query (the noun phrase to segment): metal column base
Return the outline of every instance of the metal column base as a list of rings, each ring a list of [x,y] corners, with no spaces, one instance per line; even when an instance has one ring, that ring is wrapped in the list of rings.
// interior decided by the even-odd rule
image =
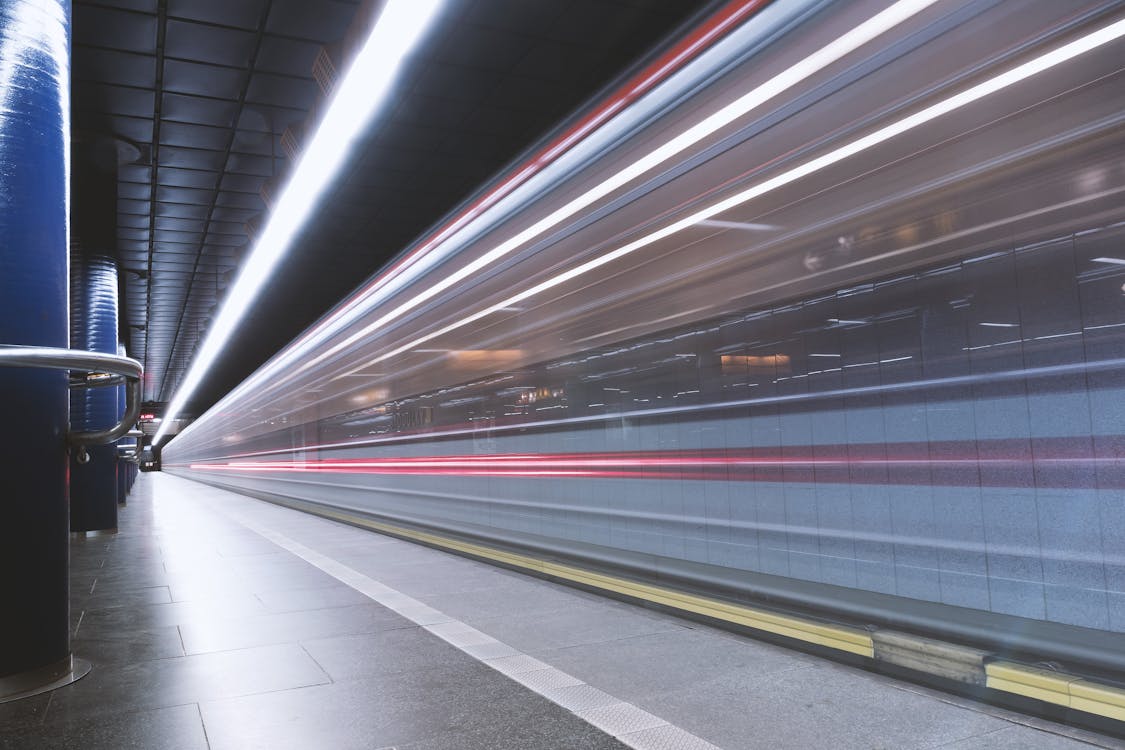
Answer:
[[[80,679],[90,672],[91,664],[87,661],[69,655],[63,659],[47,666],[0,678],[0,704],[33,696],[68,685]]]

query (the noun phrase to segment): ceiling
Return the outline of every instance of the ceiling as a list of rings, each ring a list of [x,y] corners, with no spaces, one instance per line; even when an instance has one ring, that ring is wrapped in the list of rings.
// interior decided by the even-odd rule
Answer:
[[[324,98],[312,71],[318,52],[339,42],[371,0],[75,0],[73,12],[73,124],[77,140],[115,142],[116,176],[74,180],[74,212],[114,213],[106,202],[116,186],[116,214],[108,241],[122,268],[122,331],[128,353],[145,365],[144,399],[150,410],[173,396],[253,234],[268,219],[267,197],[283,183],[303,125]],[[439,20],[406,65],[390,103],[364,135],[348,167],[228,345],[227,351],[184,410],[199,415],[361,282],[612,83],[642,63],[717,2],[686,3],[681,0],[449,0]]]

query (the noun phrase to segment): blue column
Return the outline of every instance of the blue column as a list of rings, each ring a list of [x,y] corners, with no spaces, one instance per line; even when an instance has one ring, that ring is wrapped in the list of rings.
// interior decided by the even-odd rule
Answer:
[[[120,457],[120,447],[133,444],[132,438],[125,438],[116,442],[117,449],[114,456],[116,479],[116,500],[119,506],[125,504],[128,490],[127,467],[129,466],[128,462]],[[126,402],[125,385],[116,387],[118,406],[117,413],[118,419],[123,418],[126,408]],[[124,344],[119,343],[117,353],[122,356],[126,356],[127,352]]]
[[[67,314],[69,83],[69,3],[65,0],[3,0],[0,4],[0,344],[68,347]],[[68,390],[65,372],[0,368],[0,390],[4,405],[3,428],[0,432],[0,471],[5,485],[0,509],[0,649],[0,698],[71,673],[69,633],[67,462]]]
[[[76,349],[117,355],[118,351],[118,274],[116,261],[109,257],[75,252],[71,259],[71,346]],[[89,461],[83,464],[71,459],[70,510],[71,531],[111,530],[117,527],[117,448],[115,444],[88,446]],[[111,386],[74,390],[71,394],[71,428],[77,431],[100,430],[113,426],[119,420],[119,388]]]

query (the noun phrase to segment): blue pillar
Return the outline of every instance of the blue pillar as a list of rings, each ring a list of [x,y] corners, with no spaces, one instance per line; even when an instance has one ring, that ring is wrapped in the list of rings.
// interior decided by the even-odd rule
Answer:
[[[127,470],[128,462],[120,457],[120,448],[129,446],[134,441],[130,438],[117,440],[114,458],[116,478],[116,500],[119,505],[125,505],[128,488]],[[125,385],[116,387],[118,406],[117,411],[118,419],[123,418],[126,408],[126,402]],[[124,344],[119,343],[117,353],[122,356],[126,356],[127,352]]]
[[[68,347],[67,314],[69,83],[69,2],[65,0],[3,0],[0,4],[0,344]],[[4,418],[0,438],[0,472],[4,479],[3,501],[0,505],[0,645],[0,700],[71,675],[69,632],[67,463],[68,391],[65,372],[0,368],[0,388],[4,401]]]
[[[71,258],[71,346],[76,349],[116,355],[118,351],[118,275],[116,261],[109,257],[75,252]],[[88,446],[89,461],[81,464],[72,456],[70,470],[70,525],[72,531],[112,530],[117,528],[117,448],[115,444]],[[111,427],[119,420],[119,388],[109,387],[78,389],[71,392],[71,428],[77,431],[99,430]]]

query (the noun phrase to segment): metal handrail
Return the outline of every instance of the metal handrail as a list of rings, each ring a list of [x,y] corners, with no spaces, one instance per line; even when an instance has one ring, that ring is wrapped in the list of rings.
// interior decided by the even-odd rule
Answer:
[[[131,429],[122,437],[127,438],[135,438],[136,442],[132,445],[126,446],[118,445],[118,457],[138,464],[143,448],[142,443],[144,434],[142,430],[136,429]]]
[[[68,440],[71,444],[80,446],[106,444],[114,441],[125,435],[137,421],[141,407],[141,378],[144,366],[138,361],[127,357],[102,353],[51,347],[0,345],[0,366],[13,367],[58,369],[91,372],[105,372],[125,377],[127,381],[125,413],[119,422],[109,429],[68,433]]]

